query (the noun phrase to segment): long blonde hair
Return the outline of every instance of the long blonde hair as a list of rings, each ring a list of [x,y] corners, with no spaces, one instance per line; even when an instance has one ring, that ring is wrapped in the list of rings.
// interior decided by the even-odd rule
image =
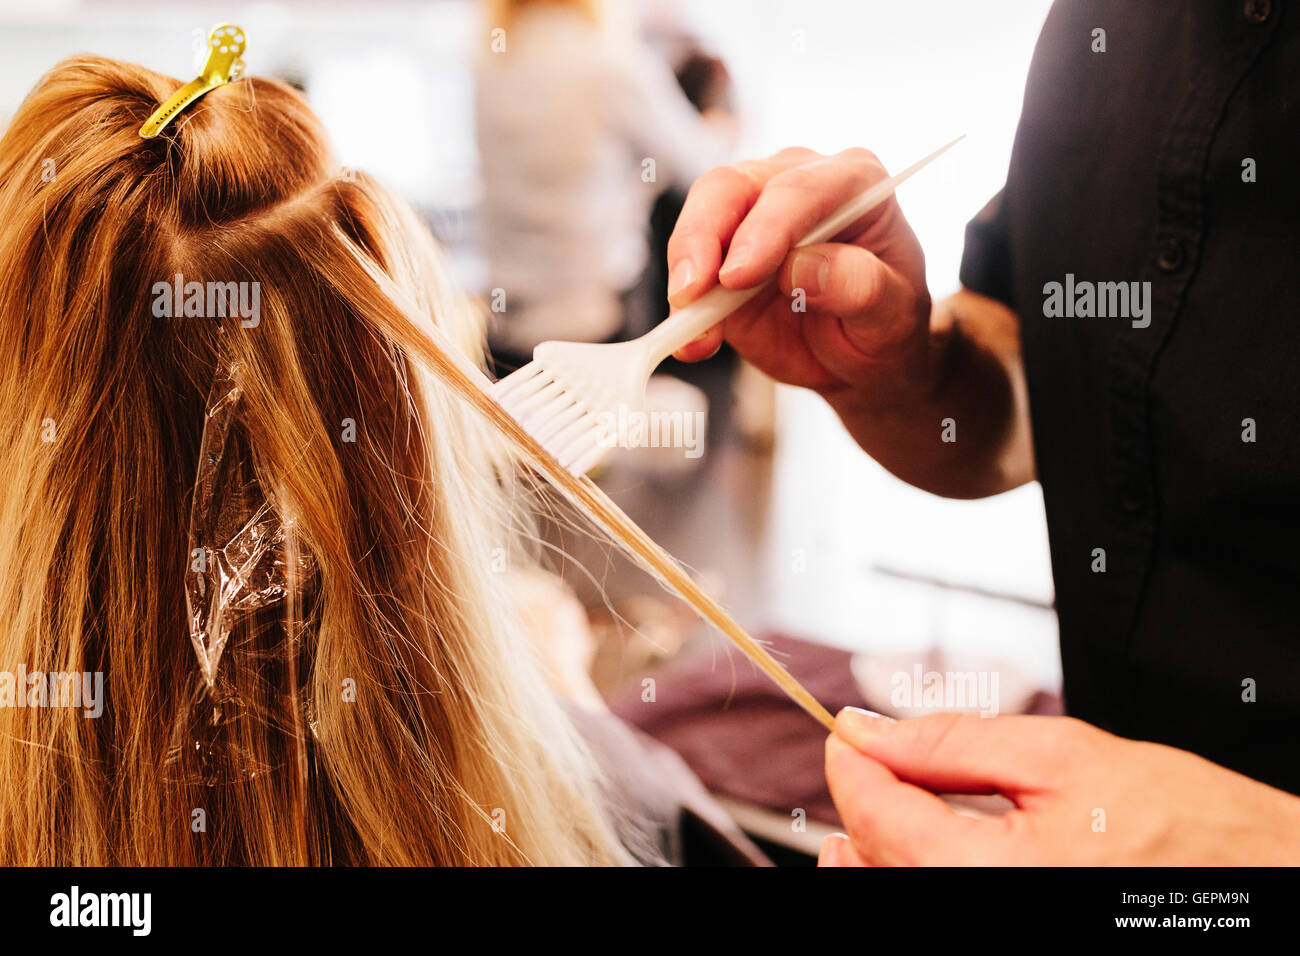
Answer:
[[[72,707],[0,706],[0,864],[573,864],[622,862],[589,759],[528,654],[500,567],[517,555],[508,478],[474,414],[412,361],[407,346],[428,323],[481,362],[481,326],[443,278],[433,241],[410,212],[367,177],[335,168],[322,128],[298,93],[273,80],[249,78],[211,92],[152,141],[137,136],[139,125],[179,83],[136,66],[84,55],[61,63],[29,95],[0,141],[0,527],[0,672],[103,673],[107,706],[97,720]],[[205,710],[185,601],[190,513],[209,392],[223,374],[233,374],[241,394],[230,436],[247,480],[238,490],[271,508],[304,558],[279,561],[285,600],[250,612],[232,633],[220,667],[229,702]],[[257,283],[261,321],[155,315],[157,282]],[[193,740],[190,710],[220,724],[212,740]]]

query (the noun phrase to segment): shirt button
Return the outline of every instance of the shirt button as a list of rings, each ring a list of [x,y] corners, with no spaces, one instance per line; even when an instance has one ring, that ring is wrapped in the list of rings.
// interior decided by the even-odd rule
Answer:
[[[1119,489],[1119,497],[1118,502],[1123,511],[1132,515],[1136,515],[1145,509],[1147,501],[1146,490],[1144,484],[1140,479],[1132,477],[1124,480]]]
[[[1268,20],[1272,11],[1272,5],[1271,0],[1244,0],[1243,13],[1247,21],[1256,24],[1262,24]]]
[[[1169,239],[1163,245],[1157,259],[1157,264],[1161,270],[1171,273],[1178,271],[1182,266],[1185,260],[1185,254],[1183,245],[1178,239]]]

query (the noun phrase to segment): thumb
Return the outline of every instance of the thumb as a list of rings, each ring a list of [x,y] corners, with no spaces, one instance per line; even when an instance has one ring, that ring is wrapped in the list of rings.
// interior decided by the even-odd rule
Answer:
[[[778,285],[787,296],[803,296],[808,312],[821,312],[838,317],[851,344],[868,353],[904,342],[915,332],[922,312],[921,301],[913,284],[894,268],[864,247],[840,243],[820,243],[798,248],[788,256],[779,273]]]
[[[1020,797],[1053,790],[1066,766],[1075,722],[1062,718],[1018,716],[981,717],[977,715],[945,712],[892,723],[848,707],[836,716],[835,733],[849,744],[889,768],[897,777],[935,792],[975,794],[1001,793],[1020,802]]]
[[[978,862],[994,859],[1000,829],[985,822],[956,814],[941,798],[923,788],[902,781],[886,767],[852,747],[837,733],[829,735],[826,744],[826,774],[831,796],[850,837],[858,859],[871,865]]]

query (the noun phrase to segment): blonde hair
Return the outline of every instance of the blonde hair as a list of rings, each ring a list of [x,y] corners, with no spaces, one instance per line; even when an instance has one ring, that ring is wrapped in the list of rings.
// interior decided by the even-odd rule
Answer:
[[[61,63],[28,95],[0,144],[0,473],[0,671],[103,672],[108,706],[99,720],[67,707],[0,707],[0,864],[581,864],[623,862],[589,758],[531,660],[492,549],[516,550],[508,466],[474,412],[411,359],[410,345],[434,334],[482,362],[481,325],[444,279],[432,239],[408,210],[363,174],[338,174],[320,124],[295,90],[255,77],[212,91],[152,141],[137,136],[140,123],[180,84],[137,66],[84,55]],[[186,616],[187,532],[208,390],[230,368],[242,392],[230,437],[246,468],[245,492],[268,503],[308,562],[288,561],[289,601],[253,612],[235,630],[219,667],[240,706],[225,714],[213,747],[242,771],[210,775],[203,746],[175,735],[202,689]],[[153,287],[179,274],[187,281],[260,284],[260,323],[153,315]],[[355,423],[355,443],[340,438],[348,420]]]
[[[487,13],[490,27],[511,27],[522,13],[529,9],[541,7],[560,7],[572,9],[596,26],[601,26],[605,19],[605,3],[601,0],[487,0]]]

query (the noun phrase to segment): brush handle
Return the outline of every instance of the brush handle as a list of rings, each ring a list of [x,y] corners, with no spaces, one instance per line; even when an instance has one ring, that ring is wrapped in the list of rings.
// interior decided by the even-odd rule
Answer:
[[[718,285],[689,305],[678,311],[640,338],[651,357],[651,367],[657,367],[663,360],[719,323],[771,284],[769,280],[749,289],[733,290]]]
[[[773,278],[749,289],[733,290],[717,285],[694,302],[675,313],[640,339],[652,357],[652,369],[670,355],[705,333],[773,283]],[[795,248],[831,240],[891,196],[899,185],[965,137],[959,137],[906,169],[873,185],[839,207],[795,244]]]

